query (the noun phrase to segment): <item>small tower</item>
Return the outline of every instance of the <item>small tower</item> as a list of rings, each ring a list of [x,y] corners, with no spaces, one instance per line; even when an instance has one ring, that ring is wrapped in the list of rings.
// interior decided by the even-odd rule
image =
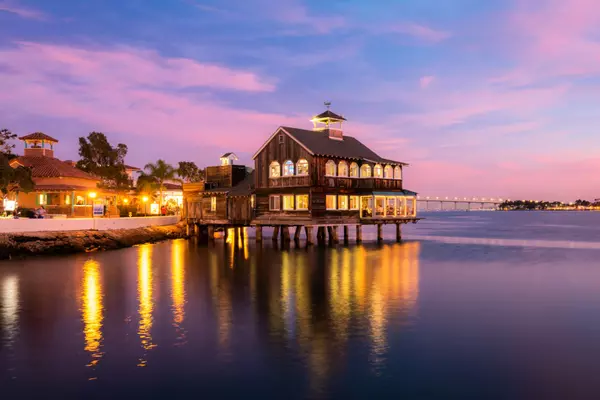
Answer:
[[[327,110],[316,116],[314,116],[311,120],[313,123],[313,130],[327,132],[330,139],[339,140],[343,140],[342,123],[347,120],[342,116],[335,113],[330,110],[331,102],[324,102],[324,104],[327,108]]]
[[[220,157],[221,165],[222,166],[234,165],[232,164],[239,159],[238,158],[234,153],[230,152],[229,152],[227,153],[226,153]]]
[[[43,156],[52,158],[54,157],[53,148],[54,144],[58,143],[58,140],[51,137],[41,132],[36,132],[25,136],[19,137],[19,140],[23,141],[25,146],[24,151],[24,156]]]

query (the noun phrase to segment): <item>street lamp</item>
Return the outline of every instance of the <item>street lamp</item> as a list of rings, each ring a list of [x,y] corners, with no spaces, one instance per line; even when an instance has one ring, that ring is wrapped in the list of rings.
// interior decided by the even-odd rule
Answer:
[[[148,196],[143,196],[142,200],[144,204],[145,218],[147,215],[147,208]]]

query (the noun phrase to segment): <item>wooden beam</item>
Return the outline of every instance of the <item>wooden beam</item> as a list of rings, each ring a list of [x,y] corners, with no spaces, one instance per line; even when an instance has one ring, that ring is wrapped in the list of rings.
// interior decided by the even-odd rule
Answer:
[[[301,226],[296,226],[294,237],[294,241],[297,242],[301,241],[300,240],[300,237],[302,228]]]
[[[307,240],[307,245],[311,245],[314,244],[313,237],[313,227],[311,226],[305,226],[305,232]]]
[[[383,230],[382,232],[383,225],[381,224],[377,224],[377,240],[378,242],[382,242],[383,240]]]
[[[356,241],[357,243],[361,243],[362,241],[362,225],[356,225]]]
[[[256,241],[258,242],[262,242],[262,239],[263,227],[259,225],[257,225],[255,229],[256,229],[255,235],[256,237]]]
[[[274,227],[274,229],[272,239],[273,241],[277,241],[278,239],[279,234],[280,230],[280,227],[278,225]]]
[[[397,242],[401,242],[402,240],[401,225],[402,224],[398,223],[396,225],[396,240]]]
[[[343,226],[344,244],[347,245],[349,241],[349,227],[346,225]]]
[[[223,237],[226,242],[227,238],[228,240],[229,230],[226,226],[224,227],[223,228]],[[234,234],[234,238],[235,240],[235,236]]]

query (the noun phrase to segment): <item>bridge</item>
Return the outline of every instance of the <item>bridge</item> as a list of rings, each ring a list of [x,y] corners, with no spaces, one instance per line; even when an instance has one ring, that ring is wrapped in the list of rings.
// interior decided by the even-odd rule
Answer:
[[[461,197],[439,196],[429,196],[417,195],[417,203],[421,205],[421,209],[430,210],[436,210],[435,206],[439,205],[439,210],[458,210],[459,206],[464,206],[464,209],[471,210],[492,209],[496,209],[499,205],[505,201],[510,201],[510,199],[487,197]]]

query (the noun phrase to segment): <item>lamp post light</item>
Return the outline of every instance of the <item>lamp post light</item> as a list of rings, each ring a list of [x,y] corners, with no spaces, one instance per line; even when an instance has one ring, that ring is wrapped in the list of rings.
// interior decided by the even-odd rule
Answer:
[[[89,198],[92,200],[92,218],[95,218],[94,213],[94,200],[97,196],[97,193],[92,191],[88,193]]]
[[[142,200],[144,204],[144,209],[145,217],[147,217],[147,208],[148,196],[143,196]]]

